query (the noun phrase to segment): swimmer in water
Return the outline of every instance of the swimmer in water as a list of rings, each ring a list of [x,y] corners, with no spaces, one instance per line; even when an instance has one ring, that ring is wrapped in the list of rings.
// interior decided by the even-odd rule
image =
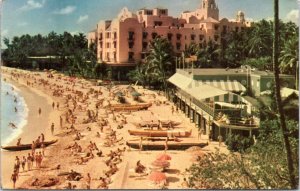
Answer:
[[[16,113],[18,112],[17,108],[16,107],[14,108]]]
[[[11,128],[16,129],[17,127],[14,123],[10,122],[9,125]]]

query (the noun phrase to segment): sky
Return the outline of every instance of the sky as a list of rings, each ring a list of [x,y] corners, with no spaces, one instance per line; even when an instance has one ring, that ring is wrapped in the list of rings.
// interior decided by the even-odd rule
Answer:
[[[187,10],[193,11],[200,6],[201,0],[0,0],[2,2],[1,23],[1,32],[2,40],[5,36],[10,39],[15,36],[20,36],[24,34],[34,35],[39,33],[45,35],[52,31],[59,33],[67,31],[73,34],[80,32],[85,33],[96,28],[96,24],[101,20],[109,20],[115,18],[122,8],[126,7],[131,11],[136,11],[141,8],[148,8],[161,7],[169,9],[169,16],[179,17],[180,13]],[[220,18],[234,19],[237,11],[242,10],[245,14],[246,19],[253,21],[257,21],[263,19],[272,19],[273,15],[273,0],[216,0],[220,14]],[[292,21],[298,24],[300,0],[279,0],[280,14],[280,18],[285,21]]]

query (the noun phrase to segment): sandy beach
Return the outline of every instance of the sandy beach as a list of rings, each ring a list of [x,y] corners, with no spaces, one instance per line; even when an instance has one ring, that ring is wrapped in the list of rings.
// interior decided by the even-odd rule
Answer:
[[[117,189],[143,189],[160,188],[150,182],[147,176],[137,176],[134,169],[138,160],[149,170],[151,164],[162,151],[139,150],[126,147],[126,141],[134,139],[128,134],[128,129],[137,129],[134,124],[151,119],[162,119],[180,121],[180,129],[192,129],[192,135],[188,138],[192,141],[208,142],[207,136],[202,136],[198,141],[198,132],[193,123],[180,111],[172,113],[173,104],[157,92],[152,91],[139,87],[135,87],[138,92],[142,94],[141,99],[147,103],[153,103],[149,110],[126,113],[112,112],[107,109],[109,104],[118,104],[117,100],[105,86],[93,86],[91,82],[81,79],[74,81],[68,77],[55,74],[53,78],[48,78],[49,73],[43,72],[33,72],[18,70],[2,67],[3,78],[20,89],[29,109],[28,123],[23,129],[21,137],[23,143],[30,143],[44,132],[46,141],[58,139],[57,143],[46,148],[41,168],[35,168],[29,172],[26,168],[24,173],[21,169],[15,188],[34,189],[64,189],[69,182],[78,189],[87,189],[87,183],[90,189],[97,189],[100,183],[99,177],[105,177],[109,180],[108,188]],[[171,150],[166,153],[171,156],[170,166],[165,173],[167,177],[167,188],[174,189],[180,189],[184,177],[188,177],[184,171],[194,162],[195,154],[187,151]],[[30,151],[7,152],[2,150],[1,179],[3,188],[12,188],[12,182],[10,178],[13,171],[15,156],[26,156]],[[113,151],[120,154],[115,163],[117,171],[108,177],[104,174],[112,168],[106,164],[110,157],[106,156]],[[65,176],[57,176],[58,174],[72,171],[79,172],[83,177],[79,180],[67,180]],[[77,152],[72,149],[66,149],[75,143],[76,134],[71,129],[75,128],[77,133],[80,132],[81,136],[76,142],[82,147],[82,152]],[[218,147],[218,143],[210,142],[208,146],[203,148],[203,152],[212,152]],[[116,140],[113,144],[108,145],[110,138],[106,138],[111,132],[115,132]],[[43,181],[48,181],[53,176],[56,182],[48,186],[41,186]],[[126,85],[114,86],[113,91],[126,91]],[[89,112],[95,115],[95,121],[88,121]],[[131,103],[137,103],[128,94],[125,99]],[[52,137],[50,127],[53,122],[56,126]],[[42,110],[42,116],[37,115],[39,106]],[[90,147],[90,141],[96,145],[97,149]],[[31,184],[37,178],[41,184]],[[226,147],[221,145],[221,151],[227,152]],[[64,121],[60,129],[60,115]],[[9,145],[16,145],[16,140],[13,140]],[[102,153],[102,157],[97,155],[100,149]],[[67,116],[73,119],[67,123]],[[88,159],[81,163],[81,157]],[[58,165],[61,165],[59,169],[52,169]],[[91,174],[90,182],[87,173]],[[54,101],[55,109],[51,108]],[[59,109],[55,106],[59,102]],[[117,151],[125,149],[125,151]]]

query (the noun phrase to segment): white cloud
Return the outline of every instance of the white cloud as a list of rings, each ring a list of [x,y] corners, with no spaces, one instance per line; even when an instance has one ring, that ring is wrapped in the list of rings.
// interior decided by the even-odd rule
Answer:
[[[70,14],[76,10],[76,7],[74,6],[68,6],[66,7],[61,9],[54,12],[54,14],[58,14],[65,15]]]
[[[7,36],[9,31],[6,29],[5,29],[1,31],[1,36],[4,37],[2,36]]]
[[[285,19],[288,21],[291,21],[297,24],[298,24],[299,20],[299,10],[295,9],[293,10],[292,10],[287,14]]]
[[[25,5],[20,8],[19,9],[19,10],[24,11],[28,11],[34,9],[38,9],[43,7],[45,3],[45,0],[41,1],[37,2],[39,1],[29,0],[28,0]]]
[[[26,26],[29,24],[26,22],[21,22],[17,24],[17,25],[21,27]]]
[[[89,16],[87,15],[83,15],[85,16],[80,16],[78,20],[77,19],[77,23],[82,23],[84,21],[88,20]]]

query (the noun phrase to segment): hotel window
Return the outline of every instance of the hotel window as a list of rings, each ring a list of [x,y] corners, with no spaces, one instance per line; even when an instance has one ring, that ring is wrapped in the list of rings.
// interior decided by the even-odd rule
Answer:
[[[214,35],[214,40],[217,41],[218,41],[219,37],[218,35]]]
[[[106,43],[106,48],[110,48],[110,43]]]
[[[110,55],[109,52],[107,52],[106,57],[107,61],[108,60],[110,59]]]
[[[178,40],[182,39],[181,38],[181,34],[176,34],[177,41]]]
[[[117,43],[115,41],[113,44],[114,48],[117,48]]]
[[[153,32],[155,33],[152,33],[152,39],[155,39],[157,37],[157,33]]]
[[[103,57],[102,55],[102,51],[101,50],[99,54],[100,56],[101,61]]]
[[[116,59],[116,52],[113,52],[113,58]]]
[[[130,49],[133,48],[134,44],[134,42],[129,42],[128,45]]]
[[[171,41],[172,39],[173,34],[172,33],[168,33],[167,36],[168,36],[168,40]]]
[[[148,43],[147,42],[143,42],[142,45],[143,45],[143,49],[147,49]]]
[[[129,61],[133,61],[134,52],[129,52],[128,55],[128,59]]]
[[[106,38],[110,38],[110,33],[108,31],[106,34]]]
[[[153,11],[151,10],[147,10],[146,13],[148,15],[152,15],[153,13]]]
[[[216,25],[214,27],[216,31],[220,28],[218,27],[220,26]]]
[[[114,39],[118,38],[117,37],[117,32],[114,32]]]
[[[179,50],[181,49],[181,43],[176,43],[176,49]]]
[[[195,39],[195,35],[193,33],[191,36],[191,40],[194,41]]]
[[[133,31],[129,31],[128,34],[128,38],[129,40],[133,40],[134,38],[133,39],[134,35],[134,32]]]
[[[154,21],[154,26],[162,26],[162,22],[160,21]]]
[[[103,33],[100,33],[99,41],[100,40],[104,39],[103,38]]]
[[[201,43],[199,43],[199,47],[202,48],[203,48],[203,44]]]
[[[166,14],[166,10],[161,10],[161,14],[164,15]]]
[[[104,43],[100,42],[100,48],[103,48],[103,44]]]
[[[199,39],[201,42],[204,38],[204,35],[199,35]]]
[[[148,35],[148,33],[147,32],[143,32],[143,39],[146,39]]]

